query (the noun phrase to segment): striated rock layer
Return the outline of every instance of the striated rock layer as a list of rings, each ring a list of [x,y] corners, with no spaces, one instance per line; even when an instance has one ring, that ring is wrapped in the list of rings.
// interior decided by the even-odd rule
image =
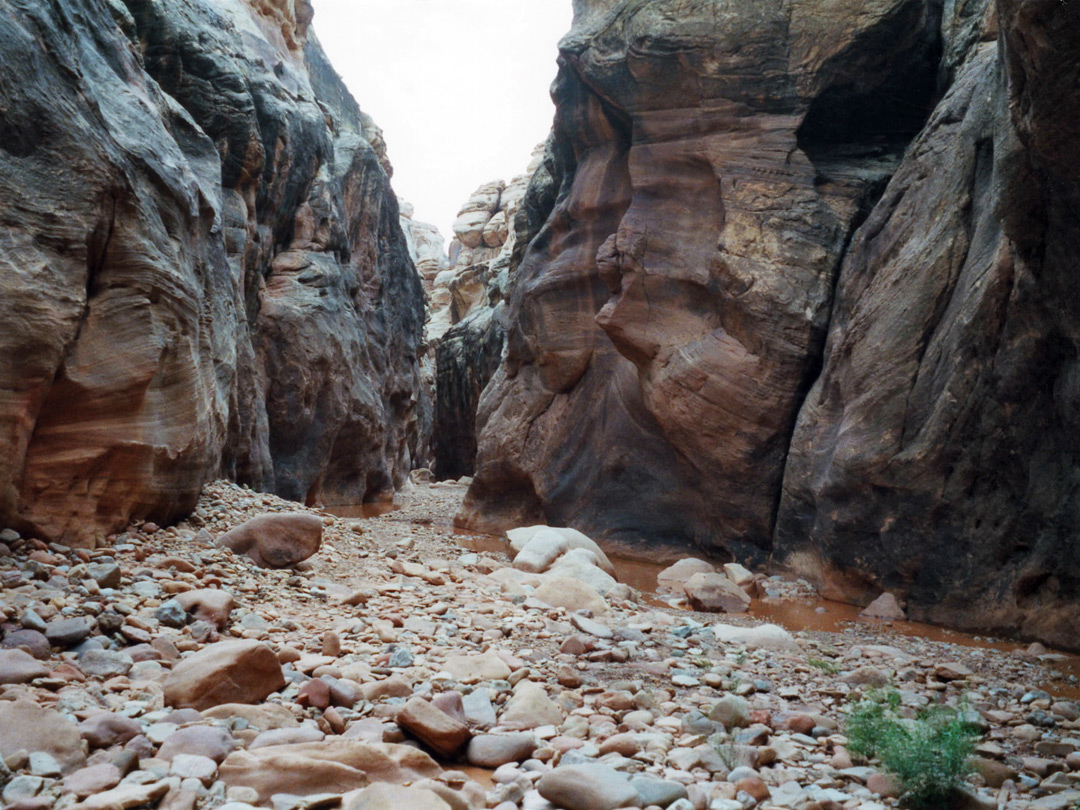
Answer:
[[[555,130],[528,216],[543,224],[525,252],[511,292],[507,356],[480,402],[478,472],[458,521],[474,528],[544,521],[630,544],[695,546],[756,564],[771,559],[817,579],[833,597],[864,603],[886,587],[906,597],[912,616],[997,630],[1009,629],[1074,647],[1080,598],[1077,431],[1079,311],[1071,271],[1080,252],[1077,118],[1080,18],[1052,0],[949,3],[902,0],[768,6],[760,3],[616,0],[579,4],[573,30],[561,45]]]
[[[422,328],[422,292],[402,234],[379,132],[346,92],[309,29],[312,9],[307,1],[68,0],[47,4],[17,0],[0,11],[0,41],[5,56],[0,78],[0,323],[0,523],[76,545],[134,518],[168,521],[190,509],[203,482],[221,473],[292,498],[357,501],[399,484],[426,440],[425,408],[415,359]]]
[[[578,524],[588,533],[622,540],[725,547],[745,560],[767,557],[786,449],[799,405],[814,376],[828,320],[835,276],[848,235],[898,161],[905,142],[922,122],[912,111],[931,94],[936,74],[938,16],[925,3],[906,0],[842,3],[827,13],[801,4],[663,2],[615,2],[607,12],[583,7],[561,49],[555,129],[548,160],[554,192],[534,214],[545,224],[524,255],[510,302],[508,356],[481,404],[478,474],[463,516],[470,525],[523,520]]]
[[[792,443],[776,535],[776,558],[824,583],[826,593],[851,601],[867,601],[884,587],[906,593],[911,616],[1027,635],[1075,649],[1080,625],[1080,382],[1080,299],[1076,294],[1076,265],[1080,252],[1080,62],[1076,50],[1080,18],[1061,3],[1002,0],[996,5],[1000,39],[974,48],[845,258],[822,372],[801,413]]]

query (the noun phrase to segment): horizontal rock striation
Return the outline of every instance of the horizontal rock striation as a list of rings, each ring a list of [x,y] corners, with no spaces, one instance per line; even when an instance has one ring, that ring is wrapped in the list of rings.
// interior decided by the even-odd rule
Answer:
[[[555,128],[546,159],[549,193],[531,213],[540,224],[510,288],[506,357],[480,401],[477,472],[458,522],[481,529],[533,522],[574,526],[592,535],[646,548],[658,544],[692,546],[751,563],[777,562],[814,578],[833,596],[864,604],[886,587],[906,598],[912,616],[1028,635],[1075,647],[1080,581],[1077,451],[1077,305],[1069,271],[1080,252],[1076,129],[1077,17],[1061,2],[883,0],[767,7],[757,3],[615,0],[579,5],[572,31],[561,44]]]
[[[743,3],[716,5],[667,0],[658,3],[618,2],[605,13],[581,14],[562,45],[552,157],[560,172],[543,228],[525,252],[509,306],[508,357],[482,402],[477,480],[462,517],[466,524],[484,526],[508,503],[522,515],[497,514],[494,520],[543,519],[614,539],[726,548],[745,560],[766,558],[787,446],[797,411],[816,370],[828,320],[836,271],[849,234],[895,167],[907,138],[922,124],[909,110],[932,93],[937,66],[937,14],[923,2],[844,3],[833,11]]]
[[[14,2],[1,11],[0,128],[0,322],[0,523],[77,545],[135,518],[169,521],[191,508],[202,484],[219,473],[299,500],[361,500],[399,484],[426,442],[428,415],[415,362],[423,321],[421,285],[406,251],[379,132],[349,96],[310,32],[311,6],[302,0],[264,2],[184,0],[65,0],[56,3]]]

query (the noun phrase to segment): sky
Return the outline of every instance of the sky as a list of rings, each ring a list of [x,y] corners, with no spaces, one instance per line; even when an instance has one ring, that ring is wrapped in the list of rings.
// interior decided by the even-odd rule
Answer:
[[[434,223],[448,239],[455,214],[477,187],[494,179],[508,180],[526,169],[533,147],[547,137],[554,111],[548,90],[556,74],[557,41],[570,30],[572,0],[313,0],[315,31],[332,63],[360,105],[382,129],[394,171],[392,183],[396,193],[416,206],[415,219]]]

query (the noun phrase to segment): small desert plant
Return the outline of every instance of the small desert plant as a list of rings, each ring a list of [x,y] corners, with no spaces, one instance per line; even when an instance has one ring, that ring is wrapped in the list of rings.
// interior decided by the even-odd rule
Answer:
[[[811,666],[817,668],[829,674],[836,674],[840,672],[840,666],[831,660],[813,657],[809,657],[807,663]]]
[[[857,755],[878,758],[884,770],[894,775],[904,791],[902,799],[905,805],[916,810],[950,807],[952,798],[971,768],[970,761],[977,732],[963,720],[959,711],[951,707],[937,706],[921,711],[916,718],[903,718],[899,713],[901,699],[898,692],[892,690],[871,694],[857,703],[848,716],[846,728],[850,750]]]

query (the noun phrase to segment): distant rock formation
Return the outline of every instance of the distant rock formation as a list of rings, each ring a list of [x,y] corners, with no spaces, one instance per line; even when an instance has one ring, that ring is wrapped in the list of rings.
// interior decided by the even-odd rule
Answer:
[[[59,0],[53,3],[18,3],[0,12],[0,200],[0,523],[66,543],[83,544],[135,518],[169,521],[190,510],[203,483],[220,474],[298,500],[357,501],[399,485],[428,440],[430,409],[421,390],[416,355],[422,339],[422,290],[401,230],[380,132],[350,97],[309,30],[313,10],[307,0]]]
[[[480,186],[463,206],[453,226],[455,234],[447,256],[442,250],[443,242],[435,226],[413,220],[410,211],[403,222],[413,250],[413,258],[421,272],[429,298],[428,318],[425,331],[429,357],[435,355],[431,384],[435,406],[432,439],[435,475],[441,479],[456,478],[473,473],[476,450],[475,416],[480,395],[494,373],[502,357],[505,331],[500,319],[509,278],[519,261],[515,259],[515,247],[521,242],[527,243],[533,234],[527,232],[523,241],[512,226],[532,176],[543,157],[543,144],[535,149],[526,172],[507,183],[498,180]]]
[[[1071,272],[1080,253],[1077,114],[1079,16],[1056,0],[939,3],[919,0],[761,5],[610,0],[577,4],[574,27],[561,46],[556,123],[528,217],[539,223],[509,289],[507,355],[480,402],[478,470],[458,522],[478,529],[542,522],[645,548],[659,543],[695,547],[760,564],[771,559],[813,576],[838,597],[864,603],[886,587],[906,598],[911,615],[999,630],[1020,626],[1026,633],[1062,644],[1080,617],[1079,402],[1080,312]]]

